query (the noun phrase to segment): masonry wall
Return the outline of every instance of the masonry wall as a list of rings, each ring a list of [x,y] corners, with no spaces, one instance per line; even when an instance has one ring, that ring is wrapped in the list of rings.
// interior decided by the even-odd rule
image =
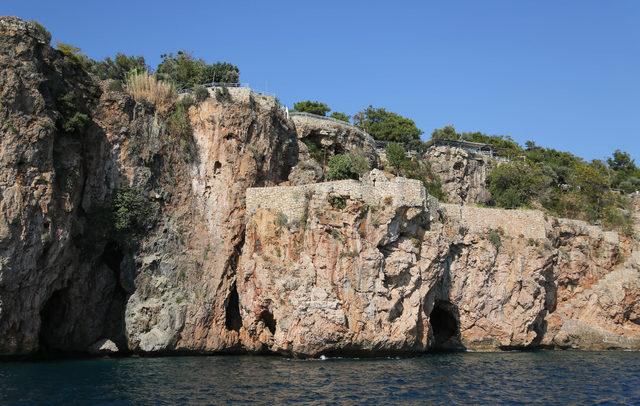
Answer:
[[[309,194],[333,194],[361,200],[366,203],[378,205],[391,204],[398,206],[424,207],[426,199],[426,193],[421,182],[417,180],[402,178],[398,177],[391,181],[369,180],[362,182],[351,180],[344,180],[297,186],[283,186],[256,188],[248,188],[246,192],[246,200],[247,216],[252,215],[258,208],[267,209],[283,213],[289,218],[299,218],[304,213],[305,207]]]

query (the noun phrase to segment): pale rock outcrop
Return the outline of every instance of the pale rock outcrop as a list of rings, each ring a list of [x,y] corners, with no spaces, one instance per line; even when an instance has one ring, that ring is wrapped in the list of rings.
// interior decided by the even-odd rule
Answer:
[[[487,180],[489,174],[496,164],[495,160],[488,156],[467,151],[461,148],[449,146],[433,146],[427,150],[423,157],[429,164],[433,173],[437,176],[441,183],[442,190],[449,203],[467,204],[480,203],[488,203],[491,199],[491,195],[487,187]]]
[[[235,269],[244,239],[244,212],[245,188],[272,185],[285,180],[297,157],[297,147],[293,125],[273,98],[247,92],[243,89],[230,89],[231,101],[220,101],[210,98],[189,110],[193,134],[193,157],[169,191],[174,195],[171,204],[166,206],[160,221],[162,225],[151,232],[144,241],[141,251],[137,254],[138,262],[136,288],[127,303],[126,320],[129,349],[136,351],[153,352],[174,350],[195,351],[222,351],[239,349],[239,332],[235,326],[238,310],[233,298],[237,296]]]
[[[298,165],[292,169],[289,179],[293,185],[300,185],[319,182],[323,177],[322,165],[326,165],[331,156],[344,153],[354,153],[364,156],[367,160],[371,168],[376,168],[381,164],[377,153],[374,139],[368,134],[351,124],[330,118],[306,113],[291,112],[291,117],[294,122],[299,143],[300,156]],[[315,151],[309,151],[310,147]]]
[[[282,187],[248,190],[248,224],[243,253],[238,270],[238,280],[243,328],[249,338],[244,345],[254,350],[264,349],[293,355],[317,355],[323,353],[388,353],[422,351],[428,348],[428,326],[422,314],[422,303],[430,288],[438,278],[437,271],[421,264],[421,236],[429,229],[426,195],[419,181],[398,178],[394,181],[376,184],[353,181],[339,181],[299,187]]]
[[[640,252],[637,241],[613,232],[603,232],[599,227],[591,226],[581,221],[560,219],[555,226],[558,250],[558,259],[555,268],[554,280],[557,287],[557,299],[552,313],[547,319],[547,331],[543,344],[562,347],[600,349],[621,348],[640,348]]]
[[[88,352],[99,355],[105,355],[114,354],[118,352],[119,350],[117,346],[113,341],[106,339],[102,339],[93,344],[90,348]]]

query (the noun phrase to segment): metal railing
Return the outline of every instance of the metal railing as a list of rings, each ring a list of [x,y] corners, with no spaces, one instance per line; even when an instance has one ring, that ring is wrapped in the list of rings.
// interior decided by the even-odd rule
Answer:
[[[246,88],[250,87],[248,83],[235,83],[215,82],[211,82],[205,84],[197,85],[187,88],[183,88],[178,90],[178,94],[182,94],[191,93],[194,91],[195,87],[202,86],[206,88],[227,87],[237,88],[242,87],[246,87]]]
[[[360,128],[348,122],[330,117],[309,113],[293,111],[289,111],[290,116],[300,116],[323,120],[328,121],[348,127],[366,136],[374,138],[366,132]]]

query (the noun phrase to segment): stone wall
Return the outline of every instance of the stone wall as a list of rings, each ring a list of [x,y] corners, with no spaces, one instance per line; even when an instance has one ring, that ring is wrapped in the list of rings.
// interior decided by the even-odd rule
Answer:
[[[296,219],[301,217],[304,213],[306,205],[305,197],[311,194],[332,194],[360,200],[368,204],[381,204],[414,207],[423,207],[426,197],[425,190],[420,181],[398,177],[392,181],[382,182],[377,182],[373,179],[362,182],[354,180],[344,180],[297,186],[282,186],[255,188],[248,188],[246,194],[246,201],[247,215],[252,215],[259,209],[265,209],[284,214],[289,219]]]
[[[470,232],[475,233],[482,233],[491,230],[497,230],[503,232],[505,235],[516,238],[537,239],[543,239],[547,238],[549,228],[549,224],[542,212],[537,210],[512,210],[489,208],[484,208],[472,206],[449,204],[443,204],[441,205],[447,217],[458,222]]]

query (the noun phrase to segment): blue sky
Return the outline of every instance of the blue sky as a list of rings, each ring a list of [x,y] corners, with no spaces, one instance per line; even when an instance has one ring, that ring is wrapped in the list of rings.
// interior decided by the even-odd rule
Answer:
[[[520,143],[532,139],[540,145],[571,151],[588,159],[603,158],[618,147],[629,152],[640,162],[640,0],[573,0],[332,1],[312,2],[296,1],[173,1],[1,0],[0,13],[41,21],[53,34],[54,39],[79,46],[89,56],[100,59],[120,52],[144,56],[155,67],[163,53],[184,49],[210,62],[225,60],[240,66],[242,80],[256,89],[274,93],[288,106],[301,99],[315,99],[326,102],[335,110],[352,114],[371,103],[413,118],[428,138],[433,129],[452,123],[458,130],[510,135]]]

